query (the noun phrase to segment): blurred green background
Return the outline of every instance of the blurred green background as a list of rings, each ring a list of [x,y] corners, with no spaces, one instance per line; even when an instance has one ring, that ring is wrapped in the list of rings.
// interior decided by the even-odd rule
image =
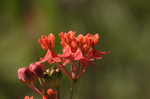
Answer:
[[[28,95],[36,95],[28,88],[24,84],[20,83],[17,77],[17,69],[23,66],[27,66],[31,63],[34,62],[46,53],[41,49],[37,41],[41,34],[47,34],[51,32],[55,33],[59,33],[65,31],[74,30],[84,34],[88,32],[94,33],[98,32],[102,37],[101,43],[96,47],[106,50],[110,50],[113,52],[110,54],[105,56],[103,60],[96,61],[96,66],[91,66],[86,74],[82,78],[78,83],[78,87],[75,96],[74,94],[74,99],[150,99],[150,57],[149,53],[150,47],[150,5],[149,7],[150,1],[148,0],[0,0],[0,68],[0,99],[23,99],[23,96]],[[68,84],[62,84],[62,87],[64,87],[63,99],[70,99],[67,97],[69,94],[69,89],[65,88]]]

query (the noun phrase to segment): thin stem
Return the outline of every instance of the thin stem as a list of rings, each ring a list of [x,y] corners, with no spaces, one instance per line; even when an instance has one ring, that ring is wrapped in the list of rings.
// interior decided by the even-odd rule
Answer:
[[[71,82],[70,95],[70,99],[73,99],[74,89],[75,85],[75,81],[73,79]]]
[[[29,88],[30,88],[36,92],[37,93],[41,95],[43,94],[42,91],[35,87],[33,83],[29,84],[27,84]]]
[[[84,67],[82,66],[80,71],[77,76],[77,80],[78,79],[87,71],[87,67]]]
[[[60,64],[59,67],[62,72],[71,80],[72,80],[72,76],[71,76],[70,72],[68,72],[64,65]]]
[[[39,77],[39,82],[42,88],[44,95],[46,92],[46,85],[44,79],[40,78]]]
[[[57,88],[57,94],[56,99],[60,99],[60,90],[61,89]]]

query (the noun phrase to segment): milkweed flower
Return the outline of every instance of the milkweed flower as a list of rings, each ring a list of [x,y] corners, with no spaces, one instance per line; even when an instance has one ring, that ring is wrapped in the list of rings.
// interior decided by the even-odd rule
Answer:
[[[47,62],[50,64],[57,63],[61,64],[58,66],[62,72],[71,79],[78,79],[81,75],[79,74],[83,74],[83,70],[85,72],[90,64],[90,63],[96,59],[102,59],[103,57],[103,55],[108,54],[108,52],[100,51],[95,48],[95,47],[99,42],[101,37],[100,37],[98,33],[94,34],[88,33],[86,35],[82,35],[82,34],[77,35],[77,32],[71,31],[67,32],[62,32],[60,33],[61,43],[63,49],[62,50],[63,53],[61,54],[59,54],[54,51],[55,43],[55,37],[51,32],[48,36],[44,35],[39,39],[39,42],[42,48],[47,51],[46,55],[42,58],[41,58],[40,62],[42,63]],[[78,65],[79,65],[83,68],[81,69],[76,70],[76,73],[74,70],[68,71],[66,68],[67,64],[72,64],[72,68],[79,67]],[[79,62],[79,64],[76,64],[76,62]]]
[[[90,61],[94,59],[100,59],[103,57],[101,56],[107,54],[107,52],[102,52],[95,49],[95,45],[98,44],[100,37],[98,33],[97,33],[94,35],[89,33],[85,35],[85,36],[81,34],[77,36],[76,37],[76,32],[70,31],[67,33],[61,32],[60,36],[61,38],[61,43],[64,49],[63,48],[63,52],[62,57],[73,59],[73,61],[76,60],[83,60],[81,59],[85,60],[85,59]]]
[[[95,49],[95,46],[99,43],[100,37],[98,33],[94,34],[87,33],[86,35],[81,35],[83,34],[76,35],[76,32],[70,31],[66,33],[62,32],[60,34],[61,40],[61,44],[63,48],[63,54],[60,55],[64,61],[63,60],[63,64],[64,66],[71,63],[72,64],[72,68],[78,67],[80,67],[76,65],[78,65],[82,66],[82,69],[78,70],[75,71],[77,72],[73,72],[69,74],[70,73],[66,73],[66,75],[71,75],[73,76],[69,78],[71,78],[78,79],[81,75],[82,74],[86,71],[88,65],[89,67],[90,63],[96,59],[101,59],[104,57],[102,56],[109,53],[107,52],[100,51]],[[76,62],[79,62],[79,64],[74,63]],[[65,72],[67,71],[63,69],[64,73]],[[78,74],[76,73],[79,72]]]
[[[55,46],[55,37],[51,32],[48,36],[44,35],[43,34],[39,40],[39,42],[41,46],[44,50],[52,50]]]
[[[105,51],[97,50],[95,46],[99,44],[101,37],[98,33],[93,34],[89,33],[85,35],[81,34],[77,35],[77,32],[73,31],[68,31],[70,32],[61,32],[59,35],[61,39],[60,43],[62,47],[61,53],[58,53],[55,49],[55,41],[56,37],[52,32],[48,35],[42,35],[38,41],[42,49],[46,52],[44,56],[40,58],[37,62],[31,64],[27,67],[23,67],[18,69],[18,76],[19,80],[23,82],[36,92],[41,95],[43,99],[58,99],[58,93],[56,85],[53,90],[49,85],[49,81],[54,82],[58,81],[59,77],[61,77],[62,73],[67,76],[70,80],[76,81],[77,80],[86,72],[89,67],[94,61],[99,59],[99,60],[103,58],[103,56],[111,52],[109,51]],[[25,96],[24,99],[33,99],[33,97]],[[41,87],[36,87],[36,82],[39,82],[40,86]],[[58,72],[54,71],[56,70],[60,70]]]
[[[47,52],[44,58],[41,58],[40,61],[42,63],[48,61],[49,63],[53,63],[60,62],[60,58],[59,58],[54,50],[55,46],[55,35],[51,33],[47,36],[46,35],[42,35],[40,39],[39,38],[39,43],[43,49],[47,51]]]

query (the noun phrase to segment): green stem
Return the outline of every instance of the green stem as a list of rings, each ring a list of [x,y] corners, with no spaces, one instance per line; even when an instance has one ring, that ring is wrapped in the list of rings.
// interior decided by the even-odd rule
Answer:
[[[73,79],[71,82],[70,95],[70,99],[73,99],[74,89],[75,85],[75,81]]]
[[[60,90],[61,89],[57,88],[57,98],[55,99],[60,99]]]

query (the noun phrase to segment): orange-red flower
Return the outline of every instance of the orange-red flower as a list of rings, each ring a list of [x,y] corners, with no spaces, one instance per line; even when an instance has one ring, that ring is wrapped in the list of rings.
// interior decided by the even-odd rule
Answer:
[[[39,40],[39,42],[41,46],[44,50],[49,50],[47,49],[52,50],[55,46],[55,37],[51,32],[48,36],[44,35],[43,34]]]
[[[69,46],[73,52],[76,51],[78,43],[77,45],[76,34],[76,32],[70,31],[67,33],[61,32],[60,35],[61,39],[61,43],[64,49],[65,48]]]
[[[41,58],[39,62],[42,63],[46,62],[47,61],[49,63],[54,63],[62,61],[59,59],[61,58],[59,58],[54,50],[55,46],[55,35],[51,33],[47,36],[46,35],[42,35],[40,39],[39,38],[39,42],[42,48],[47,51],[46,55],[42,58]]]
[[[72,60],[73,61],[79,60],[80,61],[87,60],[92,61],[94,59],[100,59],[103,57],[101,56],[108,53],[106,52],[102,52],[95,49],[95,45],[98,44],[100,37],[98,33],[97,33],[94,35],[89,33],[85,35],[85,36],[81,34],[77,36],[76,37],[76,32],[70,31],[67,33],[63,33],[62,31],[60,35],[61,37],[61,43],[63,47],[63,54],[61,55],[60,56],[64,58],[68,58]]]
[[[103,55],[108,54],[108,52],[106,52],[100,51],[95,49],[95,46],[99,43],[100,37],[98,33],[94,34],[87,33],[86,35],[81,35],[83,34],[76,35],[76,32],[70,31],[66,33],[62,32],[60,34],[61,40],[61,44],[63,48],[63,54],[62,54],[58,56],[62,58],[62,63],[64,64],[60,66],[62,71],[70,78],[73,79],[77,79],[85,72],[87,68],[93,60],[98,59],[102,59]],[[72,70],[74,66],[79,67],[76,65],[80,65],[80,67],[82,67],[79,71],[77,68],[76,72],[67,72],[66,68],[65,70],[65,65],[70,64],[68,63],[72,64]],[[79,60],[79,64],[75,64],[75,62],[78,62]]]

